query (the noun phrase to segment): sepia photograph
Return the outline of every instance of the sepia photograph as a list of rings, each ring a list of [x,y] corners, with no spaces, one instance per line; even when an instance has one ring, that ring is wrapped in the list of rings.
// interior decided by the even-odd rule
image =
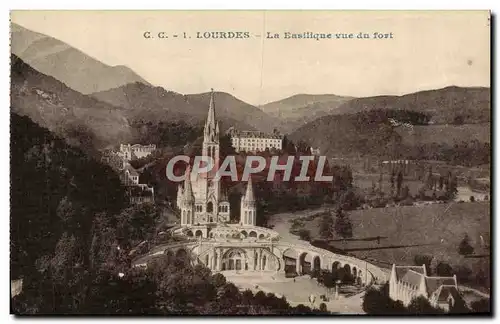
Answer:
[[[491,13],[487,10],[438,11],[244,10],[232,11],[104,10],[11,10],[10,23],[10,313],[16,317],[58,315],[179,316],[295,316],[383,315],[492,316],[491,302],[492,286],[492,200]]]

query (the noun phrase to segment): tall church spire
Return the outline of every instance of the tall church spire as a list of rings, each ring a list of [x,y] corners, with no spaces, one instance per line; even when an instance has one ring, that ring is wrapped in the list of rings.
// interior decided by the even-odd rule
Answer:
[[[217,124],[215,113],[214,92],[212,87],[211,92],[211,94],[209,108],[208,114],[205,126],[205,131],[206,133],[215,135],[218,133]]]

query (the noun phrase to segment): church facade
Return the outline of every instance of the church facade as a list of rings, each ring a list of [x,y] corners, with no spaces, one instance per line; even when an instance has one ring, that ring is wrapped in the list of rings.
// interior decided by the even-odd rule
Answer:
[[[177,206],[181,214],[181,227],[191,227],[200,229],[203,233],[203,237],[208,237],[210,227],[219,224],[227,224],[230,220],[230,206],[226,192],[226,188],[222,188],[220,180],[215,177],[215,171],[201,174],[192,174],[190,165],[187,167],[185,181],[179,185],[177,196]],[[202,154],[203,156],[212,158],[215,163],[213,170],[217,170],[220,156],[219,125],[216,119],[214,94],[212,89],[207,119],[204,128],[204,138],[202,148]],[[251,178],[249,178],[245,195],[241,199],[240,225],[255,225],[256,221],[256,207]]]
[[[396,301],[401,301],[403,305],[408,306],[414,298],[421,296],[429,300],[430,304],[434,307],[438,307],[448,311],[453,306],[455,302],[460,296],[456,275],[452,277],[440,277],[428,276],[424,265],[418,266],[398,266],[393,264],[389,280],[389,294],[390,298]]]

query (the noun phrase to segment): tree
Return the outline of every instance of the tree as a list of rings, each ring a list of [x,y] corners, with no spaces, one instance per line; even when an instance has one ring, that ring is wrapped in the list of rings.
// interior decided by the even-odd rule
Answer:
[[[299,237],[301,240],[308,241],[311,239],[310,232],[309,230],[304,229],[300,229],[298,232]]]
[[[461,125],[464,124],[464,117],[461,115],[456,115],[453,120],[453,124],[457,125]]]
[[[471,303],[471,308],[472,312],[478,313],[489,314],[491,311],[490,306],[491,308],[491,300],[488,298],[482,298],[479,300],[475,301]]]
[[[446,194],[448,198],[449,199],[453,199],[455,198],[458,191],[457,188],[458,183],[457,182],[457,177],[450,172],[448,174],[448,181]]]
[[[212,276],[212,280],[211,281],[215,288],[219,288],[224,286],[227,282],[225,277],[221,273],[217,273]]]
[[[427,189],[432,189],[433,183],[433,175],[432,166],[430,166],[429,165],[427,174],[425,178],[425,184]]]
[[[440,175],[439,178],[439,184],[438,186],[439,190],[443,190],[444,183],[444,179],[443,176]]]
[[[400,196],[403,180],[403,175],[402,171],[399,171],[397,175],[396,184],[396,196],[398,197]]]
[[[339,208],[337,211],[336,215],[335,226],[334,224],[335,231],[339,236],[345,239],[346,238],[351,238],[353,234],[353,232],[352,225],[349,218],[347,214],[342,211],[343,210]]]
[[[321,220],[319,233],[320,231],[320,236],[324,239],[331,239],[333,233],[332,233],[334,222],[332,217],[330,213],[326,213],[322,216]]]
[[[436,268],[436,275],[446,277],[453,276],[453,270],[451,266],[447,263],[445,262],[439,262]]]
[[[466,233],[464,237],[462,240],[459,245],[458,249],[458,253],[461,255],[470,255],[474,253],[474,249],[470,243],[470,240],[468,235]]]
[[[428,255],[419,255],[421,254],[414,256],[414,264],[418,266],[422,266],[423,265],[425,266],[427,275],[430,276],[432,275],[431,267],[431,263],[433,259],[433,257]]]
[[[361,202],[361,200],[354,190],[350,189],[346,190],[346,191],[342,192],[338,200],[338,204],[339,208],[346,210],[351,210],[355,209],[360,206]]]
[[[368,314],[388,315],[395,314],[406,314],[406,309],[400,301],[393,301],[389,296],[389,285],[390,284],[386,283],[378,289],[372,286],[366,292],[363,298],[362,309]]]
[[[394,168],[391,172],[390,181],[391,195],[392,197],[394,193],[395,177],[395,173]]]
[[[310,147],[305,141],[299,140],[296,147],[297,153],[308,154],[311,152]]]
[[[409,193],[409,189],[408,185],[406,185],[402,188],[401,195],[401,199],[404,200],[408,198],[411,198]]]
[[[455,298],[454,302],[451,306],[450,304],[449,313],[456,314],[466,314],[471,312],[471,310],[467,305],[467,304],[464,299],[460,295],[456,295]]]
[[[460,265],[455,268],[455,273],[457,277],[458,282],[465,283],[470,281],[472,273],[472,270],[468,267],[465,265]]]
[[[383,188],[382,184],[383,182],[383,174],[382,165],[380,165],[380,172],[378,182],[378,189],[381,194],[383,192]]]
[[[297,151],[295,144],[286,136],[284,136],[282,142],[283,151],[289,154],[290,155],[294,155],[298,152]]]
[[[443,312],[441,309],[433,307],[430,303],[428,299],[422,296],[419,296],[413,299],[412,299],[410,303],[407,308],[409,314],[421,315],[442,314]]]

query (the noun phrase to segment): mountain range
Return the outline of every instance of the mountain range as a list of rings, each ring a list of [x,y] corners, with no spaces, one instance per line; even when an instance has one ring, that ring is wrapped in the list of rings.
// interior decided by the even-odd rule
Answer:
[[[400,96],[378,96],[362,98],[355,98],[344,103],[332,112],[332,114],[339,114],[354,113],[376,109],[385,109],[408,110],[424,113],[432,117],[431,120],[433,124],[444,124],[457,123],[464,124],[489,122],[491,110],[490,107],[490,88],[482,87],[464,87],[451,86],[440,89],[423,91],[417,92]]]
[[[131,135],[129,122],[124,116],[122,108],[118,108],[98,100],[90,96],[84,95],[68,87],[60,81],[37,71],[16,56],[11,54],[11,108],[12,112],[29,117],[38,124],[67,139],[70,143],[87,149],[100,147],[122,141],[127,141],[131,139]]]
[[[322,94],[318,95],[308,94],[298,94],[287,98],[262,105],[260,109],[272,116],[279,118],[281,122],[280,128],[285,132],[289,132],[315,119],[332,113],[342,104],[352,99],[352,97],[348,97],[331,94]]]
[[[106,65],[65,43],[51,37],[32,31],[12,23],[11,102],[13,111],[22,115],[26,115],[39,124],[80,145],[99,148],[106,145],[135,140],[131,127],[136,121],[157,122],[172,122],[183,121],[199,127],[205,120],[210,98],[210,92],[195,94],[181,94],[150,84],[127,67]],[[255,130],[270,132],[276,129],[289,134],[292,139],[308,141],[312,146],[322,148],[322,153],[334,154],[351,152],[347,144],[351,142],[352,150],[377,150],[377,140],[395,135],[386,130],[356,125],[356,119],[342,116],[373,110],[411,110],[429,115],[434,126],[449,125],[444,128],[428,131],[429,126],[418,126],[418,136],[413,135],[410,140],[414,142],[429,142],[443,140],[436,136],[428,134],[441,134],[448,137],[467,133],[473,137],[478,131],[470,131],[470,124],[490,126],[490,88],[450,86],[442,89],[423,91],[400,96],[380,96],[357,98],[327,94],[316,95],[300,94],[263,105],[260,109],[224,92],[215,92],[217,117],[223,131],[232,126],[244,130]],[[480,140],[485,140],[486,136],[482,131]]]
[[[11,52],[41,73],[52,76],[65,84],[69,87],[83,94],[88,94],[118,87],[129,83],[138,82],[146,84],[149,83],[129,68],[121,65],[115,66],[109,66],[71,46],[59,40],[46,35],[34,32],[12,22],[11,27]]]
[[[124,108],[126,117],[132,120],[165,120],[174,121],[183,120],[192,124],[202,123],[206,118],[210,97],[210,93],[184,95],[159,87],[155,87],[138,82],[105,91],[91,94],[94,98],[118,107]],[[221,124],[221,130],[226,130],[232,126],[241,129],[270,132],[280,122],[275,118],[271,117],[259,109],[238,99],[230,94],[222,92],[214,92],[217,117]]]

